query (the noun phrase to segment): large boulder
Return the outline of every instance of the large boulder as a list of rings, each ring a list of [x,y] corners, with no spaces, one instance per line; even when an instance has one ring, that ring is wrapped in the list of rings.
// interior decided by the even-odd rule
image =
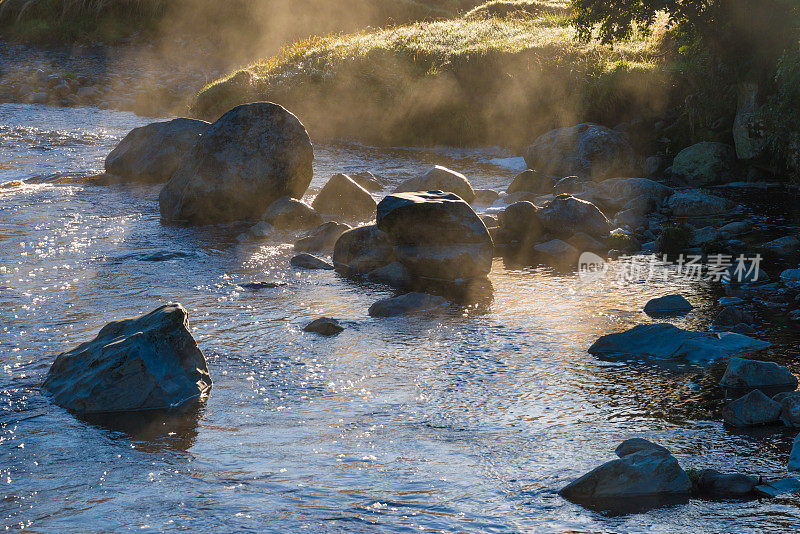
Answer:
[[[730,425],[737,427],[742,427],[769,424],[778,422],[781,410],[781,404],[771,399],[758,389],[755,389],[747,394],[731,402],[723,408],[722,413],[724,421]]]
[[[589,354],[610,359],[636,358],[666,361],[686,361],[692,363],[706,363],[717,359],[748,354],[770,347],[770,343],[738,334],[730,333],[710,334],[685,330],[670,324],[661,323],[638,325],[627,331],[601,336],[588,350]]]
[[[333,263],[336,269],[346,274],[366,274],[374,270],[385,266],[394,261],[394,251],[388,235],[382,231],[375,225],[370,225],[352,229],[341,234],[334,246]]]
[[[733,208],[734,204],[728,200],[720,197],[702,192],[698,190],[690,190],[676,193],[670,196],[666,202],[673,215],[679,217],[700,217],[724,214]]]
[[[81,414],[166,409],[178,406],[207,392],[212,385],[205,358],[189,331],[187,311],[177,303],[162,306],[143,316],[112,322],[103,327],[94,339],[58,356],[48,372],[42,388],[55,404]]]
[[[292,231],[305,230],[316,227],[322,224],[323,220],[321,216],[310,206],[298,200],[288,197],[283,197],[270,204],[262,217],[262,220],[278,230]]]
[[[609,221],[600,209],[590,202],[569,195],[563,194],[546,203],[538,210],[537,214],[545,229],[552,234],[569,237],[577,232],[583,232],[594,237],[599,237],[608,235],[611,229]]]
[[[451,170],[445,167],[437,165],[423,174],[406,180],[394,189],[394,193],[425,191],[441,191],[454,193],[469,204],[475,199],[475,193],[466,177],[462,174]]]
[[[181,160],[198,139],[210,126],[209,122],[185,118],[178,118],[170,121],[154,123],[134,129],[125,136],[105,159],[105,172],[133,181],[151,183],[162,183],[168,181],[177,169]]]
[[[273,201],[285,196],[301,198],[313,177],[313,149],[308,134],[302,124],[295,116],[279,105],[266,102],[238,105],[210,126],[182,160],[178,168],[159,196],[161,215],[166,220],[203,224],[260,218]]]
[[[773,362],[760,361],[741,358],[730,358],[726,370],[720,382],[721,387],[732,388],[744,388],[748,389],[763,388],[786,388],[790,390],[797,389],[798,381],[788,368]]]
[[[322,224],[312,229],[298,240],[294,245],[294,250],[300,252],[328,252],[333,249],[339,237],[346,231],[352,229],[349,225],[333,221]]]
[[[572,482],[559,492],[564,498],[581,503],[594,503],[598,501],[644,497],[683,496],[690,494],[691,482],[688,476],[675,459],[666,449],[659,447],[645,448],[624,454],[620,458],[607,462]]]
[[[353,221],[370,220],[375,216],[377,204],[368,191],[362,187],[345,174],[334,174],[320,191],[312,203],[312,207],[319,213],[342,218]]]
[[[526,164],[530,168],[546,174],[558,176],[569,176],[574,175],[587,178],[601,179],[616,175],[629,175],[636,171],[637,159],[627,134],[592,123],[584,123],[572,127],[553,130],[539,137],[532,145],[527,148],[524,155]]]
[[[389,195],[380,202],[377,209],[377,227],[388,235],[393,244],[397,260],[408,268],[412,276],[435,280],[454,281],[485,277],[491,269],[493,253],[493,243],[484,223],[466,202],[454,194],[437,191],[411,193],[400,193]]]
[[[671,172],[693,186],[700,187],[730,181],[731,175],[735,167],[736,160],[734,148],[729,145],[715,142],[702,142],[683,149],[674,159]]]

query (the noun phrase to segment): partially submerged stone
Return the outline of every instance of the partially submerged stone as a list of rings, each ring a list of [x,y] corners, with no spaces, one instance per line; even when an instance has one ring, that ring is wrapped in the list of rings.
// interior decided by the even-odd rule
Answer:
[[[513,241],[517,241],[524,247],[528,246],[539,241],[544,232],[544,228],[537,214],[539,209],[532,203],[527,201],[520,201],[510,205],[503,211],[498,214],[498,220],[499,226],[505,230],[509,238]]]
[[[306,332],[317,333],[327,337],[337,335],[344,330],[339,321],[333,318],[325,317],[321,317],[307,324],[303,329]]]
[[[800,433],[794,439],[787,468],[791,471],[800,471]]]
[[[763,497],[774,498],[783,495],[790,494],[794,494],[800,491],[800,481],[793,478],[784,478],[763,483],[755,487],[755,493]]]
[[[577,265],[580,254],[579,250],[571,245],[559,239],[555,239],[533,246],[533,250],[539,258],[544,259],[546,262],[559,265]]]
[[[698,474],[698,488],[700,492],[717,498],[724,497],[746,497],[752,495],[759,482],[759,478],[754,476],[736,473],[730,474],[725,474],[713,469],[703,469]]]
[[[411,277],[408,271],[402,263],[396,261],[389,264],[371,271],[367,275],[368,279],[375,281],[385,283],[397,287],[402,287],[410,283]]]
[[[177,303],[162,306],[144,316],[112,322],[103,327],[94,339],[58,356],[51,367],[41,388],[57,405],[81,414],[164,409],[174,408],[211,390],[211,380],[205,359],[189,331],[187,311]]]
[[[294,250],[300,252],[328,252],[333,249],[338,238],[346,231],[352,229],[349,225],[333,221],[321,224],[309,231],[294,244]]]
[[[669,450],[664,447],[643,438],[631,438],[624,441],[615,448],[615,454],[620,457],[623,457],[641,451],[659,451],[666,454],[670,454]]]
[[[791,391],[789,392],[782,392],[777,394],[772,397],[773,400],[781,405],[780,419],[786,426],[793,427],[800,427],[800,391]]]
[[[370,307],[368,312],[371,317],[389,317],[429,311],[445,306],[447,302],[444,298],[426,293],[412,292],[400,296],[380,300],[376,302]]]
[[[732,388],[745,388],[749,389],[762,388],[787,388],[796,389],[798,385],[798,380],[787,367],[771,362],[752,360],[741,358],[730,358],[726,370],[720,382],[721,387]]]
[[[749,393],[731,402],[723,408],[722,413],[724,421],[728,424],[737,427],[757,426],[774,423],[779,420],[781,405],[768,397],[757,388]]]
[[[606,236],[611,230],[610,223],[607,218],[598,207],[591,203],[569,195],[560,195],[553,200],[544,204],[537,212],[538,216],[546,230],[555,235],[568,237],[577,232],[583,232],[594,237]]]
[[[471,203],[475,198],[475,193],[466,177],[462,174],[442,166],[437,165],[423,174],[406,180],[396,187],[393,193],[401,193],[423,191],[437,191],[450,192],[456,194],[467,203]]]
[[[652,299],[648,301],[644,308],[645,313],[652,316],[677,315],[687,313],[694,308],[684,296],[675,294]]]
[[[307,230],[319,226],[323,221],[321,216],[310,206],[298,200],[288,197],[282,197],[269,205],[262,217],[263,221],[269,224],[276,229],[288,231]]]
[[[665,203],[676,217],[701,217],[719,215],[728,212],[734,207],[733,203],[724,198],[713,195],[696,190],[678,192],[669,197]]]
[[[338,239],[334,247],[333,262],[336,269],[346,274],[365,274],[395,261],[393,247],[388,235],[382,231],[375,225],[369,225],[356,228],[344,232]]]
[[[728,333],[712,334],[683,330],[669,323],[639,325],[623,332],[602,336],[587,351],[596,356],[610,359],[637,358],[658,360],[685,361],[691,363],[708,363],[717,359],[752,353],[770,347],[770,343],[738,334]]]
[[[309,253],[302,253],[291,258],[290,262],[292,266],[308,269],[334,270],[334,266],[326,261]]]

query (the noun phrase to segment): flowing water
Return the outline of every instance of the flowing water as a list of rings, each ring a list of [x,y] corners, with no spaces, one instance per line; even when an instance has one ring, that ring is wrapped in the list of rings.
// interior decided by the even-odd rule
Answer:
[[[743,501],[695,500],[622,514],[589,510],[561,499],[557,490],[586,471],[613,457],[613,448],[623,439],[641,435],[671,448],[683,466],[783,476],[792,437],[781,431],[746,433],[727,430],[716,417],[690,417],[671,407],[675,391],[695,387],[684,371],[664,371],[634,362],[603,362],[585,350],[599,336],[650,320],[639,311],[649,298],[680,290],[702,308],[720,296],[703,284],[678,287],[673,283],[577,285],[575,275],[542,267],[518,268],[496,259],[487,288],[442,314],[372,320],[366,313],[370,304],[393,293],[382,285],[354,282],[330,271],[301,271],[288,266],[292,245],[278,241],[237,241],[241,227],[185,228],[160,224],[156,187],[53,183],[55,177],[87,175],[101,171],[103,158],[128,130],[149,121],[136,115],[88,108],[66,109],[0,104],[0,182],[28,180],[0,190],[0,525],[9,530],[98,532],[183,530],[277,532],[782,532],[800,527],[798,498]],[[88,423],[49,403],[38,387],[56,354],[90,338],[109,320],[145,313],[170,300],[188,308],[193,332],[207,358],[214,385],[207,403],[184,414],[141,421],[126,417]],[[439,162],[467,174],[476,187],[506,188],[514,172],[490,162],[500,151],[377,149],[355,145],[316,146],[314,190],[333,173],[369,169],[393,183]],[[347,330],[331,339],[302,332],[302,325],[321,314],[342,319]],[[709,318],[700,311],[674,321],[679,326],[704,327]],[[241,284],[265,280],[284,281],[285,285],[253,291]]]

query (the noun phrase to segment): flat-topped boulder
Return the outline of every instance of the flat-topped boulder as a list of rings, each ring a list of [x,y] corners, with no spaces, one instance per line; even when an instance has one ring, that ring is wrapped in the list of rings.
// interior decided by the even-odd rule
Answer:
[[[368,191],[362,187],[348,176],[344,174],[334,174],[320,191],[312,203],[312,207],[319,213],[352,221],[371,220],[375,215],[377,204]]]
[[[639,358],[648,360],[677,361],[692,363],[708,363],[717,359],[750,354],[771,347],[770,343],[739,334],[727,333],[714,334],[684,330],[667,323],[638,325],[626,331],[600,337],[588,350],[589,354],[609,359]]]
[[[266,102],[239,105],[227,112],[209,127],[191,148],[159,195],[161,215],[164,220],[203,224],[258,219],[275,200],[285,196],[301,198],[306,191],[313,175],[313,149],[307,132],[297,117],[279,105]]]
[[[469,205],[455,194],[438,191],[399,193],[386,196],[379,204],[377,211],[377,227],[386,234],[393,245],[396,258],[408,269],[412,276],[434,280],[460,281],[487,276],[491,268],[493,253],[493,242],[484,223]]]
[[[149,183],[162,183],[168,181],[177,169],[181,161],[201,135],[209,128],[210,122],[186,118],[178,118],[169,121],[153,123],[134,129],[125,136],[106,158],[105,163],[106,172],[130,181]]]
[[[592,123],[583,123],[572,127],[556,129],[542,135],[531,145],[526,150],[524,154],[525,161],[529,168],[554,176],[578,176],[597,180],[614,176],[630,175],[636,171],[637,159],[629,137],[625,133]]]
[[[424,191],[439,191],[450,192],[455,194],[468,203],[472,203],[475,198],[475,193],[468,179],[462,174],[442,166],[437,165],[423,174],[406,180],[396,187],[393,193],[398,193]]]
[[[43,392],[57,405],[80,414],[169,409],[201,396],[211,388],[211,380],[205,359],[190,332],[187,311],[177,303],[162,306],[143,316],[112,322],[103,327],[94,339],[58,356],[48,372],[42,387]]]

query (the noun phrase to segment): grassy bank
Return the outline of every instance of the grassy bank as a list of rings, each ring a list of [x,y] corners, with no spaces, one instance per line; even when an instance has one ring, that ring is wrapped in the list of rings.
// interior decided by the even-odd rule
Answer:
[[[261,60],[207,86],[197,97],[192,109],[196,115],[212,119],[239,103],[263,99],[281,103],[301,117],[315,139],[345,137],[385,144],[418,144],[441,143],[460,145],[484,143],[523,145],[535,135],[556,126],[592,119],[611,124],[637,116],[661,114],[672,98],[663,33],[658,31],[648,39],[634,39],[611,48],[576,41],[565,1],[492,1],[458,18],[303,40],[284,48],[280,54]]]

